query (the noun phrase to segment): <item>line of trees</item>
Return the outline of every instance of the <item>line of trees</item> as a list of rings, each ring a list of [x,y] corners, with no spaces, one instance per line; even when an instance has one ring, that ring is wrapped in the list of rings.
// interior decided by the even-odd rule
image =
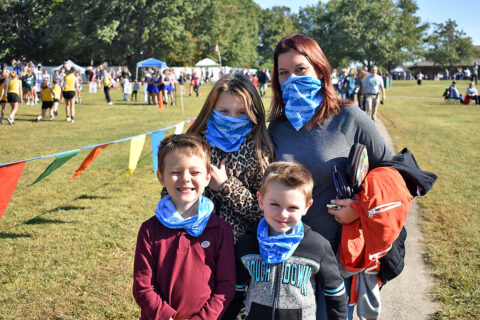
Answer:
[[[252,0],[101,0],[1,0],[0,5],[0,61],[15,58],[38,61],[48,64],[59,64],[68,58],[84,65],[104,63],[133,66],[139,61],[149,57],[155,57],[166,61],[170,66],[191,65],[205,57],[216,58],[215,44],[219,43],[223,65],[248,67],[271,66],[271,61],[276,43],[287,34],[302,32],[317,39],[333,66],[341,66],[355,60],[368,66],[375,64],[388,68],[425,57],[440,63],[451,63],[471,59],[474,51],[471,39],[461,32],[453,20],[434,26],[433,34],[428,34],[429,26],[416,15],[418,9],[415,0],[333,0],[304,8],[294,15],[287,6],[263,9]]]

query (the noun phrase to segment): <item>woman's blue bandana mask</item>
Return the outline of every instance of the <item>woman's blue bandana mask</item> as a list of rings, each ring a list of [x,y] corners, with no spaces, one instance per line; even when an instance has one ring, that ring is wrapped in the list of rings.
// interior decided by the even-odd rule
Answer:
[[[197,237],[202,234],[209,220],[214,208],[213,202],[206,197],[202,196],[198,199],[198,211],[196,215],[185,219],[177,212],[175,206],[171,200],[171,196],[167,195],[159,201],[155,213],[158,220],[166,227],[172,229],[183,229],[193,237]]]
[[[218,148],[226,152],[231,152],[239,150],[247,135],[253,127],[253,124],[247,116],[245,115],[239,118],[226,116],[214,109],[207,121],[206,125],[205,136],[210,145]]]
[[[268,225],[264,217],[262,218],[257,229],[257,238],[259,242],[259,249],[262,257],[267,263],[274,264],[280,263],[290,258],[300,243],[304,236],[304,226],[302,221],[287,234],[285,233],[275,236],[268,236]]]
[[[323,100],[323,96],[321,92],[322,85],[319,79],[308,76],[290,76],[281,86],[283,104],[285,104],[285,114],[287,118],[296,130],[299,131],[313,116],[316,110],[321,104]]]

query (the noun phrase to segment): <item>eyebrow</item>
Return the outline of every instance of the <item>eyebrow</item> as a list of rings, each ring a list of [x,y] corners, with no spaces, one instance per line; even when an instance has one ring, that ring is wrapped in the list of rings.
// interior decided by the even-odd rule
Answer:
[[[296,63],[295,68],[301,66],[307,66],[306,64],[302,62],[302,63],[297,64]],[[278,70],[286,69],[288,68],[285,68],[281,66],[280,67],[279,65]]]

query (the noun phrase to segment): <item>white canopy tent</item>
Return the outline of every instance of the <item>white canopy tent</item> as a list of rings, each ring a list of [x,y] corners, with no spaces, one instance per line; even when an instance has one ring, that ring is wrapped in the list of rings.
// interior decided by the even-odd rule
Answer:
[[[85,73],[85,68],[82,67],[76,64],[72,61],[70,60],[68,60],[64,62],[65,65],[66,63],[67,68],[66,73],[72,67],[73,67],[78,71],[81,73]],[[61,65],[56,67],[51,70],[60,70],[63,66],[63,64]]]
[[[213,60],[209,58],[206,58],[199,61],[195,64],[195,67],[220,67],[221,65]]]
[[[391,70],[392,73],[401,73],[405,71],[404,68],[403,68],[399,66]]]

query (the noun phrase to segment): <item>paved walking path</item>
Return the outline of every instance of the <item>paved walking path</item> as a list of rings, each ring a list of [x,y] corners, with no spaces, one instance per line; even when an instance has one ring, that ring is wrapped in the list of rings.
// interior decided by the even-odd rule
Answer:
[[[437,309],[437,305],[434,303],[429,295],[429,291],[433,283],[432,279],[427,272],[422,256],[423,252],[422,241],[422,236],[418,224],[418,208],[413,201],[405,226],[408,234],[406,242],[406,248],[405,267],[401,275],[391,281],[381,290],[382,302],[382,307],[381,320],[425,320],[430,319],[433,314]],[[388,145],[396,152],[401,150],[396,150],[386,128],[379,118],[376,122],[378,128],[384,137]]]

